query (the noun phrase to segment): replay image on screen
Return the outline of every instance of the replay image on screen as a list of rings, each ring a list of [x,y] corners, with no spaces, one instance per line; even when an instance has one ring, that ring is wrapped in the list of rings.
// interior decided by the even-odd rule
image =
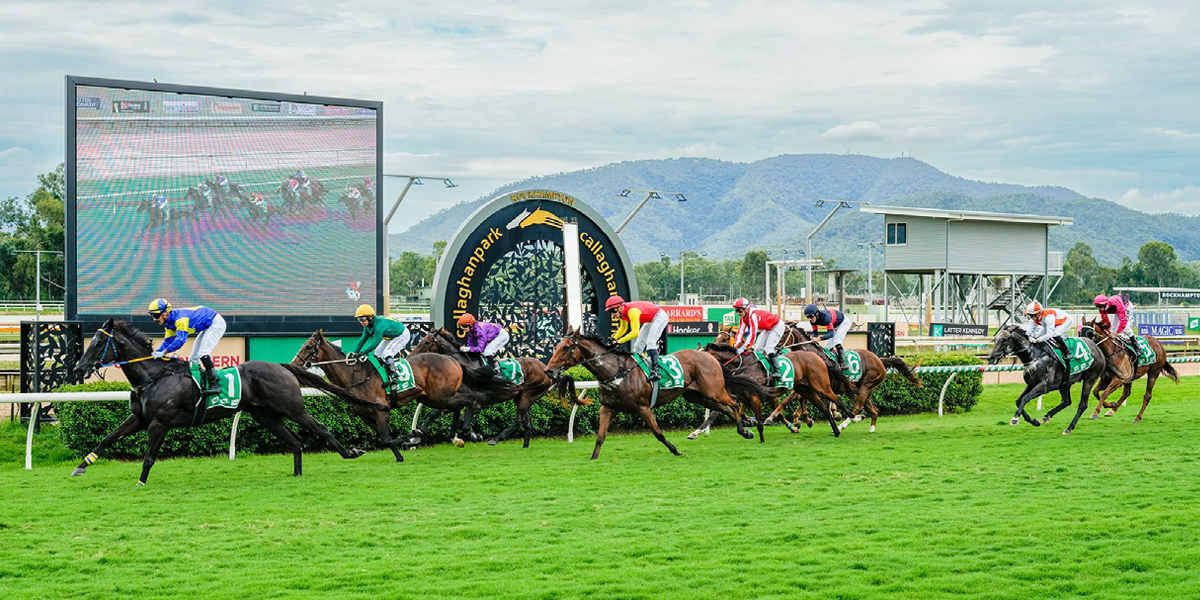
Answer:
[[[75,87],[76,270],[77,310],[78,315],[141,314],[153,297],[166,297],[178,306],[207,305],[226,315],[349,315],[362,302],[374,303],[378,294],[377,115],[373,108],[82,85]]]

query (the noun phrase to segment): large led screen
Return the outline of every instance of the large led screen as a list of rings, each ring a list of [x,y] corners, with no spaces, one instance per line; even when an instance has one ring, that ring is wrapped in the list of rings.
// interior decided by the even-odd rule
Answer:
[[[74,95],[74,167],[75,315],[141,315],[152,298],[166,297],[178,306],[207,305],[228,316],[285,316],[352,315],[357,305],[379,301],[379,212],[377,208],[379,103],[355,101],[313,100],[198,88],[94,84],[74,84]]]

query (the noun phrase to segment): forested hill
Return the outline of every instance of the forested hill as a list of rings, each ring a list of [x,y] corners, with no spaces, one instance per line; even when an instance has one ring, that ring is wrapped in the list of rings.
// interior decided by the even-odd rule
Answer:
[[[1136,257],[1137,249],[1150,239],[1172,243],[1183,260],[1200,259],[1200,218],[1140,213],[1105,200],[1086,198],[1069,189],[1049,186],[1034,187],[975,181],[949,175],[913,158],[885,159],[854,155],[785,155],[748,163],[735,163],[706,159],[683,159],[628,161],[585,170],[528,179],[500,188],[491,195],[443,210],[402,233],[391,235],[390,248],[393,257],[407,250],[429,255],[434,241],[448,239],[460,224],[486,200],[519,189],[551,189],[567,193],[593,206],[615,226],[645,197],[634,192],[624,199],[617,194],[623,189],[653,189],[684,193],[689,201],[651,200],[621,235],[636,263],[659,259],[660,252],[673,253],[683,250],[708,253],[709,259],[741,258],[748,249],[803,249],[805,236],[830,210],[813,206],[817,199],[855,200],[881,204],[1053,215],[1075,217],[1075,227],[1052,227],[1051,248],[1066,251],[1078,240],[1091,244],[1101,262],[1116,266],[1124,256]],[[865,254],[855,244],[883,238],[882,217],[844,208],[814,240],[814,254],[835,259],[840,266],[865,267]]]

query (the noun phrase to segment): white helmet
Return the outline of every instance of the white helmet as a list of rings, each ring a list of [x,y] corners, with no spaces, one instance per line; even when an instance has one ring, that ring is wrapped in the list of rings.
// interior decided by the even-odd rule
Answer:
[[[1027,305],[1025,309],[1025,314],[1031,316],[1039,314],[1043,309],[1042,305],[1038,301],[1034,300]]]

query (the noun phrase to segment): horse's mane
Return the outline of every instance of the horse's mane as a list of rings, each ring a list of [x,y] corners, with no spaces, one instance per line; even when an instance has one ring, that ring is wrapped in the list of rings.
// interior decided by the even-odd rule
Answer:
[[[715,351],[736,353],[738,350],[731,345],[727,344],[721,344],[713,342],[707,344],[704,349],[706,351]]]
[[[125,320],[113,320],[112,325],[113,331],[121,333],[127,337],[138,343],[149,351],[153,351],[153,344],[149,337]]]
[[[594,334],[580,334],[580,339],[591,341],[610,351],[611,353],[621,355],[631,355],[632,353],[623,350],[617,345],[610,345],[607,338],[602,338]]]

